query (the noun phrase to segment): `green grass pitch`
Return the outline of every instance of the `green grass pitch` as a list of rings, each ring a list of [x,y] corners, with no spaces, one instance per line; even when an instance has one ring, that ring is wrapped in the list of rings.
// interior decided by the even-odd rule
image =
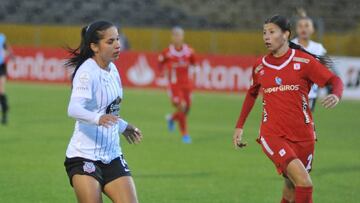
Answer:
[[[241,107],[243,97],[238,94],[195,93],[189,121],[190,133],[193,139],[193,145],[182,145],[179,133],[171,134],[167,132],[164,116],[172,110],[166,91],[154,90],[125,89],[121,112],[122,117],[142,129],[144,136],[143,143],[135,146],[127,144],[122,138],[122,146],[126,159],[130,166],[134,177],[140,202],[147,203],[232,203],[245,202],[254,203],[281,202],[282,177],[278,176],[274,167],[261,150],[260,146],[255,142],[259,126],[261,104],[257,103],[245,126],[245,138],[249,144],[246,148],[240,151],[234,150],[232,144],[232,132]],[[16,83],[10,82],[7,87],[11,108],[9,126],[0,126],[0,202],[48,202],[53,203],[76,202],[75,196],[69,184],[63,165],[66,148],[73,130],[74,121],[66,116],[67,107],[70,91],[70,86],[59,85]],[[336,109],[326,110],[318,104],[315,119],[319,140],[316,145],[316,151],[312,175],[314,185],[314,201],[321,203],[343,202],[350,203],[360,202],[360,101],[343,101]],[[110,202],[105,196],[105,202]]]

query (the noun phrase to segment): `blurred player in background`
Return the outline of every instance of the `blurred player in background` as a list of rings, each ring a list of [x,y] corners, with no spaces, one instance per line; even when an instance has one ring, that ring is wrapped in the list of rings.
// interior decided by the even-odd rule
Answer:
[[[276,15],[266,19],[263,30],[263,39],[267,48],[271,52],[255,63],[252,74],[252,84],[246,95],[233,137],[233,143],[236,148],[247,146],[242,140],[243,126],[247,117],[251,110],[261,89],[263,92],[263,116],[258,141],[261,145],[264,152],[275,165],[279,173],[283,175],[285,179],[283,192],[282,203],[294,202],[299,203],[311,203],[313,186],[309,173],[312,168],[312,163],[314,156],[315,137],[311,112],[308,106],[308,95],[311,86],[314,82],[320,86],[331,85],[334,91],[323,99],[322,103],[325,108],[332,108],[337,105],[342,95],[343,87],[341,79],[330,71],[326,66],[328,62],[326,58],[313,55],[306,51],[300,46],[288,41],[291,35],[290,25],[289,20],[282,16]]]
[[[312,19],[306,15],[306,13],[304,9],[299,9],[298,11],[299,17],[296,22],[296,36],[298,36],[291,41],[294,43],[300,45],[307,51],[315,55],[321,56],[325,56],[327,52],[323,45],[320,43],[311,40],[312,35],[313,35],[315,30],[314,28],[314,24]],[[316,100],[318,96],[319,88],[317,84],[313,84],[309,93],[309,105],[312,112],[314,112],[315,108]],[[334,68],[335,67],[331,66],[327,68],[330,68],[335,72]]]
[[[75,67],[72,79],[72,91],[68,109],[68,115],[76,120],[74,132],[66,152],[65,166],[71,184],[80,203],[87,203],[91,202],[98,203],[102,203],[102,191],[114,202],[129,203],[138,203],[134,182],[127,164],[123,156],[120,146],[119,134],[123,134],[130,144],[140,142],[142,137],[141,132],[137,129],[119,117],[120,103],[123,97],[123,91],[120,76],[116,67],[113,62],[119,57],[120,51],[120,46],[118,30],[112,23],[104,21],[97,21],[87,26],[83,27],[81,34],[81,43],[78,49],[70,50],[71,57],[65,65]]]
[[[6,94],[5,89],[7,70],[6,64],[8,59],[14,57],[11,49],[7,43],[6,40],[6,36],[2,33],[0,33],[0,103],[2,112],[1,121],[3,125],[7,124],[8,118],[8,112],[9,108]]]
[[[181,134],[182,134],[182,141],[185,143],[191,143],[191,138],[188,132],[187,123],[187,118],[191,105],[192,81],[189,75],[189,70],[193,64],[195,66],[195,61],[194,50],[188,45],[184,43],[184,30],[179,27],[174,27],[172,30],[172,42],[159,56],[159,65],[161,74],[166,74],[169,82],[168,88],[170,97],[172,103],[175,108],[175,112],[172,114],[167,116],[167,120],[168,126],[169,131],[174,131],[175,127],[175,122],[178,122]]]

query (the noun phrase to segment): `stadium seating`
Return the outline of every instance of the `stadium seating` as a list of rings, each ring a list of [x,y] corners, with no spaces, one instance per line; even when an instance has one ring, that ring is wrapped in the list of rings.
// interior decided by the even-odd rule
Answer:
[[[309,15],[315,18],[324,20],[326,29],[333,31],[344,31],[352,29],[357,26],[360,19],[360,12],[358,12],[357,0],[303,0],[297,1],[293,0],[285,1],[278,0],[260,1],[234,0],[133,0],[89,0],[85,1],[79,0],[53,1],[55,0],[1,0],[0,9],[0,23],[25,23],[48,24],[58,23],[63,24],[78,24],[87,23],[97,19],[105,19],[128,26],[170,26],[178,24],[191,28],[220,28],[243,29],[258,29],[265,18],[275,13],[280,13],[289,16],[293,16],[296,8],[305,5]]]

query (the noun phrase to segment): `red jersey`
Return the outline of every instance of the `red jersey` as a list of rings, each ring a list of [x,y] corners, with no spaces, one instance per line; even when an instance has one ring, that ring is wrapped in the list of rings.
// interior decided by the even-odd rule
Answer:
[[[190,46],[183,44],[180,50],[176,49],[174,45],[171,45],[163,51],[162,51],[159,57],[160,69],[161,67],[162,71],[166,70],[168,79],[170,85],[174,86],[189,87],[191,86],[191,80],[189,76],[189,66],[195,64],[194,50]]]
[[[277,58],[270,54],[257,61],[253,69],[252,78],[252,83],[248,93],[250,97],[254,96],[255,100],[260,89],[263,93],[263,109],[262,122],[260,132],[260,136],[275,136],[284,137],[292,141],[301,141],[314,140],[313,118],[308,103],[308,95],[311,85],[315,83],[322,87],[335,75],[316,59],[310,55],[301,51],[293,49],[289,49],[287,53],[281,57]],[[237,126],[242,128],[248,113],[243,106],[244,115],[240,116]]]

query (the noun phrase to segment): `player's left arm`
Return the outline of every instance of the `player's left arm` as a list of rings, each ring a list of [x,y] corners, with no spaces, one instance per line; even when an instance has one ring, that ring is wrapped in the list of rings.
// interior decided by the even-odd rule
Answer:
[[[118,124],[118,129],[120,134],[124,135],[129,144],[137,144],[141,142],[143,136],[142,135],[141,130],[136,127],[130,124],[122,118],[119,117]],[[119,82],[119,84],[121,84],[121,80],[120,75],[116,66],[112,64],[114,66],[112,67],[116,73],[116,76]]]
[[[309,79],[313,82],[317,84],[321,87],[328,86],[328,85],[332,87],[332,92],[328,95],[321,101],[322,105],[326,108],[331,108],[335,107],[338,103],[342,96],[343,90],[343,83],[339,77],[333,73],[325,66],[315,59],[311,59],[310,62],[307,67],[306,74],[308,78]]]

